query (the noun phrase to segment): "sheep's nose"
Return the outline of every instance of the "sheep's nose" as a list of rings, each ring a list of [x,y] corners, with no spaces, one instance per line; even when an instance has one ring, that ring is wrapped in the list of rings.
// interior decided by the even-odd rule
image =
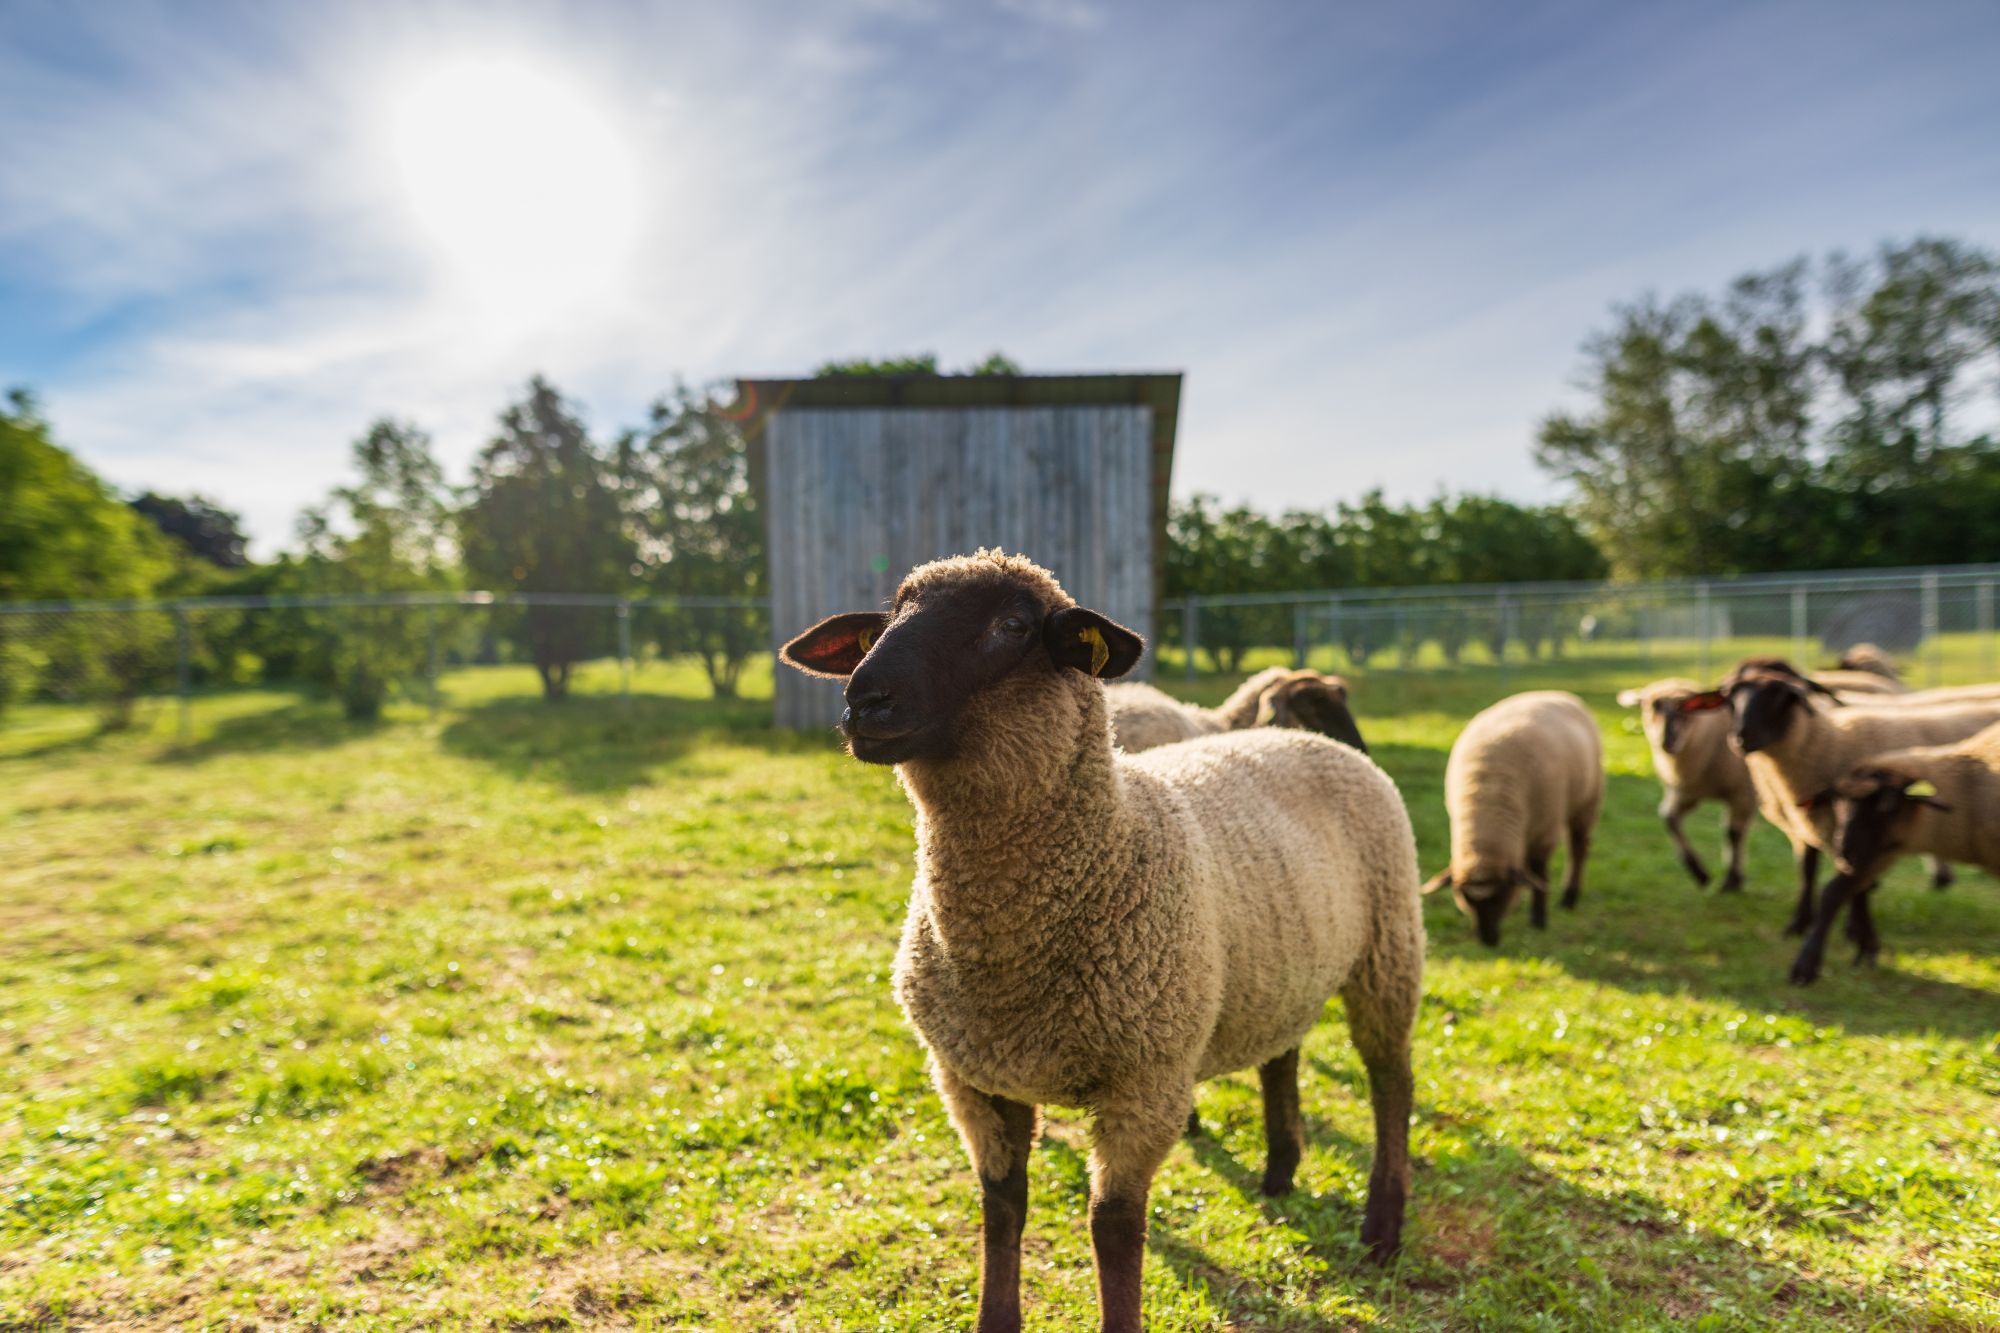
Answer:
[[[892,701],[891,693],[885,689],[869,687],[857,690],[850,687],[845,696],[848,707],[856,717],[867,718],[886,711]]]

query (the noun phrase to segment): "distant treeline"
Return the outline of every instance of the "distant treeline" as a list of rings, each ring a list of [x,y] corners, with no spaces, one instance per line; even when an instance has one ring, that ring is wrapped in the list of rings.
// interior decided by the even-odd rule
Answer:
[[[1952,563],[2000,559],[2000,447],[1966,423],[1993,420],[2000,402],[2000,261],[1965,242],[1923,238],[1861,259],[1800,260],[1737,280],[1725,292],[1616,306],[1611,327],[1586,342],[1588,405],[1543,420],[1533,452],[1573,493],[1563,506],[1530,506],[1474,494],[1396,505],[1376,491],[1325,509],[1268,514],[1203,495],[1173,506],[1165,583],[1167,596]],[[503,411],[465,486],[448,486],[422,429],[390,418],[375,422],[353,446],[352,478],[302,516],[292,549],[267,564],[249,563],[238,518],[210,499],[147,494],[125,501],[61,446],[25,390],[0,405],[0,601],[428,591],[597,592],[671,599],[764,595],[762,536],[740,431],[711,394],[678,384],[637,425],[598,440],[556,388],[538,377]],[[361,717],[422,679],[438,646],[433,621],[390,608],[214,616],[197,645],[195,668],[202,681],[287,680],[323,685]],[[66,693],[108,700],[114,721],[136,693],[171,674],[175,628],[163,617],[0,620],[0,706],[62,682]],[[451,655],[532,662],[551,701],[565,697],[573,664],[607,651],[616,626],[599,610],[544,606],[495,611],[475,643],[449,642]],[[767,632],[753,611],[649,613],[634,648],[701,655],[716,692],[728,694]],[[1212,622],[1202,639],[1229,666],[1258,635],[1284,634],[1273,615],[1244,613]],[[819,375],[936,373],[936,356],[827,362]],[[963,373],[1020,374],[1017,363],[997,352]]]

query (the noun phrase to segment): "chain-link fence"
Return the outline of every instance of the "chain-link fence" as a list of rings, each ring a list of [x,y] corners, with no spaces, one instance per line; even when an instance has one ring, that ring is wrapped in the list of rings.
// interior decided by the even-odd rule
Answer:
[[[1192,597],[1163,605],[1159,653],[1163,670],[1193,676],[1204,670],[1232,673],[1276,656],[1333,670],[1427,669],[1534,664],[1558,658],[1617,658],[1638,670],[1714,679],[1740,656],[1778,652],[1808,664],[1826,662],[1853,644],[1874,643],[1900,660],[1912,684],[2000,679],[2000,646],[1995,624],[2000,565],[1907,570],[1783,575],[1633,584],[1559,583]]]
[[[129,726],[141,708],[167,700],[176,708],[175,729],[185,738],[194,699],[233,692],[283,690],[331,700],[350,718],[366,721],[390,710],[521,699],[658,692],[730,695],[769,676],[769,610],[763,600],[722,598],[630,599],[602,595],[416,593],[344,596],[200,598],[158,603],[89,602],[0,605],[0,727],[86,709],[104,730]]]
[[[0,728],[55,717],[113,730],[166,708],[184,738],[194,700],[276,689],[335,704],[350,718],[505,701],[656,693],[688,697],[766,695],[772,670],[769,604],[754,598],[629,599],[598,595],[456,593],[190,599],[176,602],[0,605]],[[1912,685],[2000,679],[1999,565],[1636,584],[1540,584],[1206,596],[1165,603],[1157,629],[1160,675],[1233,674],[1284,659],[1337,672],[1511,670],[1563,661],[1643,677],[1679,674],[1710,681],[1749,653],[1781,653],[1807,664],[1825,664],[1854,643],[1873,642],[1899,659]]]

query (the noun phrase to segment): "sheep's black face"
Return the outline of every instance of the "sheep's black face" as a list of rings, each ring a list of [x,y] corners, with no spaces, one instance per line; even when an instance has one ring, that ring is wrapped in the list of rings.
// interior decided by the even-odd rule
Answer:
[[[1046,611],[1031,589],[997,578],[901,598],[892,612],[834,616],[784,647],[782,659],[809,674],[848,677],[841,727],[853,756],[865,762],[887,764],[949,758],[958,752],[966,708],[975,699],[1021,672],[1047,674],[1071,668],[1106,677],[1121,675],[1138,660],[1144,641],[1096,612],[1075,606]]]
[[[1471,882],[1455,886],[1454,893],[1460,910],[1473,921],[1478,938],[1489,947],[1497,947],[1501,940],[1501,922],[1517,895],[1520,886],[1513,877],[1503,879]]]
[[[1756,753],[1780,742],[1793,724],[1795,711],[1809,707],[1804,689],[1789,681],[1768,678],[1735,684],[1727,693],[1732,715],[1732,739],[1743,754]]]
[[[1930,785],[1884,770],[1865,770],[1840,784],[1833,793],[1835,824],[1833,847],[1838,870],[1863,882],[1877,878],[1909,843],[1913,826],[1924,806],[1947,810]]]
[[[1684,743],[1692,715],[1682,708],[1686,696],[1671,696],[1655,700],[1652,705],[1660,725],[1660,746],[1662,751],[1670,756],[1679,754]]]

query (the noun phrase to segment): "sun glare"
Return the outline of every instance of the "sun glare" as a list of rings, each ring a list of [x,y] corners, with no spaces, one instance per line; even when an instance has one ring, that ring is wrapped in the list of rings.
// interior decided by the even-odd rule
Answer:
[[[483,59],[443,65],[415,78],[393,99],[388,127],[395,167],[418,225],[451,273],[483,307],[523,317],[542,317],[604,291],[630,257],[638,234],[640,203],[636,164],[610,115],[551,71],[515,60]]]

